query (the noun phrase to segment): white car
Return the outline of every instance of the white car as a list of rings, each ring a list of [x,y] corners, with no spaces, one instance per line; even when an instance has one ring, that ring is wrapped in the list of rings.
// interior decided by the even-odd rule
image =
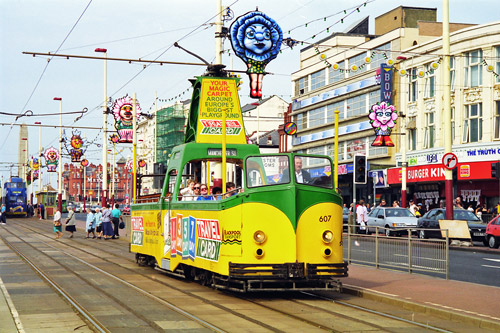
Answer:
[[[383,230],[388,237],[394,234],[399,234],[409,228],[416,228],[418,219],[406,208],[392,207],[376,207],[368,214],[367,233],[376,232],[376,227],[384,228],[386,229],[379,229],[379,232]]]

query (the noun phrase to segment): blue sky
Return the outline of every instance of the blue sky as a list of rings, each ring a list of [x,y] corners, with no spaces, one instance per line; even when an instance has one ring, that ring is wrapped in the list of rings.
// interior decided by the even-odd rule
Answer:
[[[214,23],[216,12],[216,0],[198,0],[169,1],[161,0],[124,1],[93,0],[75,27],[75,24],[91,0],[0,0],[0,32],[2,48],[0,55],[0,112],[18,114],[30,109],[35,114],[58,113],[60,104],[52,98],[62,97],[63,112],[77,111],[86,107],[90,111],[75,124],[76,115],[64,115],[63,120],[64,125],[97,127],[102,125],[103,81],[104,77],[103,62],[96,60],[53,58],[45,70],[47,57],[32,57],[21,52],[55,52],[62,43],[58,53],[93,56],[95,47],[108,48],[108,57],[156,59],[167,61],[198,62],[199,60],[171,46],[176,42],[212,62],[215,56]],[[203,66],[153,65],[144,69],[143,65],[109,61],[107,91],[113,99],[135,92],[144,112],[153,107],[155,91],[160,99],[170,99],[180,95],[182,100],[190,97],[188,79],[203,73]],[[287,37],[304,40],[332,25],[345,15],[330,16],[364,3],[364,0],[353,1],[311,0],[224,1],[223,6],[230,6],[236,17],[258,8],[278,22]],[[293,91],[289,75],[299,69],[299,46],[292,51],[285,50],[267,66],[265,70],[277,74],[264,77],[264,95],[281,95],[289,102]],[[371,32],[376,17],[400,5],[437,8],[439,22],[442,17],[442,1],[421,0],[415,1],[369,0],[368,4],[333,27],[329,31],[343,31],[355,22],[369,15]],[[450,0],[450,21],[462,23],[486,23],[498,20],[495,1],[474,1]],[[0,126],[0,162],[17,162],[19,130],[17,126]],[[33,124],[36,120],[48,125],[59,125],[59,116],[24,117],[15,122],[15,116],[0,115],[0,123]],[[42,147],[58,146],[58,129],[42,129]],[[38,129],[29,127],[29,154],[38,153]],[[102,154],[96,145],[88,147],[87,158],[94,163],[100,163]],[[87,139],[102,142],[102,136],[98,130],[81,130]],[[243,105],[252,101],[248,97],[248,81],[245,76],[240,98]],[[7,178],[10,174],[6,164],[0,163],[0,174]],[[234,58],[233,69],[244,70],[244,65],[238,58]],[[131,153],[126,147],[121,154],[124,158]],[[225,55],[222,62],[229,67],[229,58]],[[230,49],[230,43],[226,40],[223,48]],[[324,33],[315,38],[327,37]],[[294,28],[292,32],[289,36],[287,31]]]

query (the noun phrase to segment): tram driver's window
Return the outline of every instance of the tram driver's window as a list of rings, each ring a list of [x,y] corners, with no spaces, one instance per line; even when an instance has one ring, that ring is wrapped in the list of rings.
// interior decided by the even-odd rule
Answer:
[[[289,172],[290,172],[289,167],[288,156],[278,156],[268,156],[250,157],[246,159],[247,181],[247,187],[253,187],[273,185],[288,183],[290,181]]]

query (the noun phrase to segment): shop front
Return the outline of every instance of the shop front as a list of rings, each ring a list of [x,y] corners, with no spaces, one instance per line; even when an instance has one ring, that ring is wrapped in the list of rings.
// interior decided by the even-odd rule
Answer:
[[[491,176],[492,165],[497,161],[478,161],[476,162],[470,162],[458,163],[457,167],[454,171],[453,192],[455,197],[460,196],[462,200],[464,208],[468,208],[470,206],[475,209],[479,206],[486,204],[488,209],[492,207],[498,203],[500,199],[500,179]],[[418,203],[422,203],[425,211],[445,204],[445,168],[440,164],[412,166],[407,168],[407,192],[408,200],[413,199]],[[387,170],[387,178],[388,184],[392,187],[401,189],[402,177],[402,168],[392,168]]]

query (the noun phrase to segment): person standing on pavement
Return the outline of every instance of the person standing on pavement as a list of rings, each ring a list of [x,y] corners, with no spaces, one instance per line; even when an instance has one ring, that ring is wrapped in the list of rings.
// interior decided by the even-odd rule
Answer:
[[[0,222],[2,225],[6,225],[6,206],[3,204],[2,203],[0,210]]]
[[[386,200],[384,199],[382,199],[379,205],[379,207],[386,207]]]
[[[103,208],[102,215],[102,225],[104,237],[105,240],[111,239],[113,236],[113,231],[111,219],[111,210],[109,209],[109,205],[106,204]]]
[[[111,211],[113,228],[114,230],[114,234],[112,238],[113,239],[119,239],[119,224],[121,219],[122,219],[121,215],[121,211],[119,209],[119,203],[115,204],[115,208]]]
[[[69,232],[70,234],[69,238],[73,238],[73,233],[76,232],[75,219],[75,214],[73,209],[71,208],[69,208],[69,212],[65,222],[66,224],[65,230]]]
[[[93,225],[97,234],[97,238],[100,239],[101,239],[103,235],[102,224],[102,213],[101,213],[99,208],[96,208],[96,210],[94,214],[94,220]]]
[[[415,215],[416,211],[416,209],[418,209],[417,205],[414,202],[412,198],[409,203],[410,203],[409,209],[412,214]]]
[[[45,208],[43,204],[44,203],[40,203],[39,208],[40,220],[43,220],[44,218],[45,212]]]
[[[366,226],[368,213],[366,208],[364,204],[364,200],[360,200],[358,205],[356,209],[356,214],[357,222],[359,225],[359,233],[367,232],[366,231]]]
[[[95,229],[95,216],[92,212],[90,208],[86,208],[87,215],[86,218],[86,238],[89,238],[89,234],[92,233],[94,239],[96,238]]]
[[[53,229],[56,234],[56,238],[54,239],[57,239],[63,236],[62,229],[61,217],[61,213],[58,209],[54,215],[54,225]]]

